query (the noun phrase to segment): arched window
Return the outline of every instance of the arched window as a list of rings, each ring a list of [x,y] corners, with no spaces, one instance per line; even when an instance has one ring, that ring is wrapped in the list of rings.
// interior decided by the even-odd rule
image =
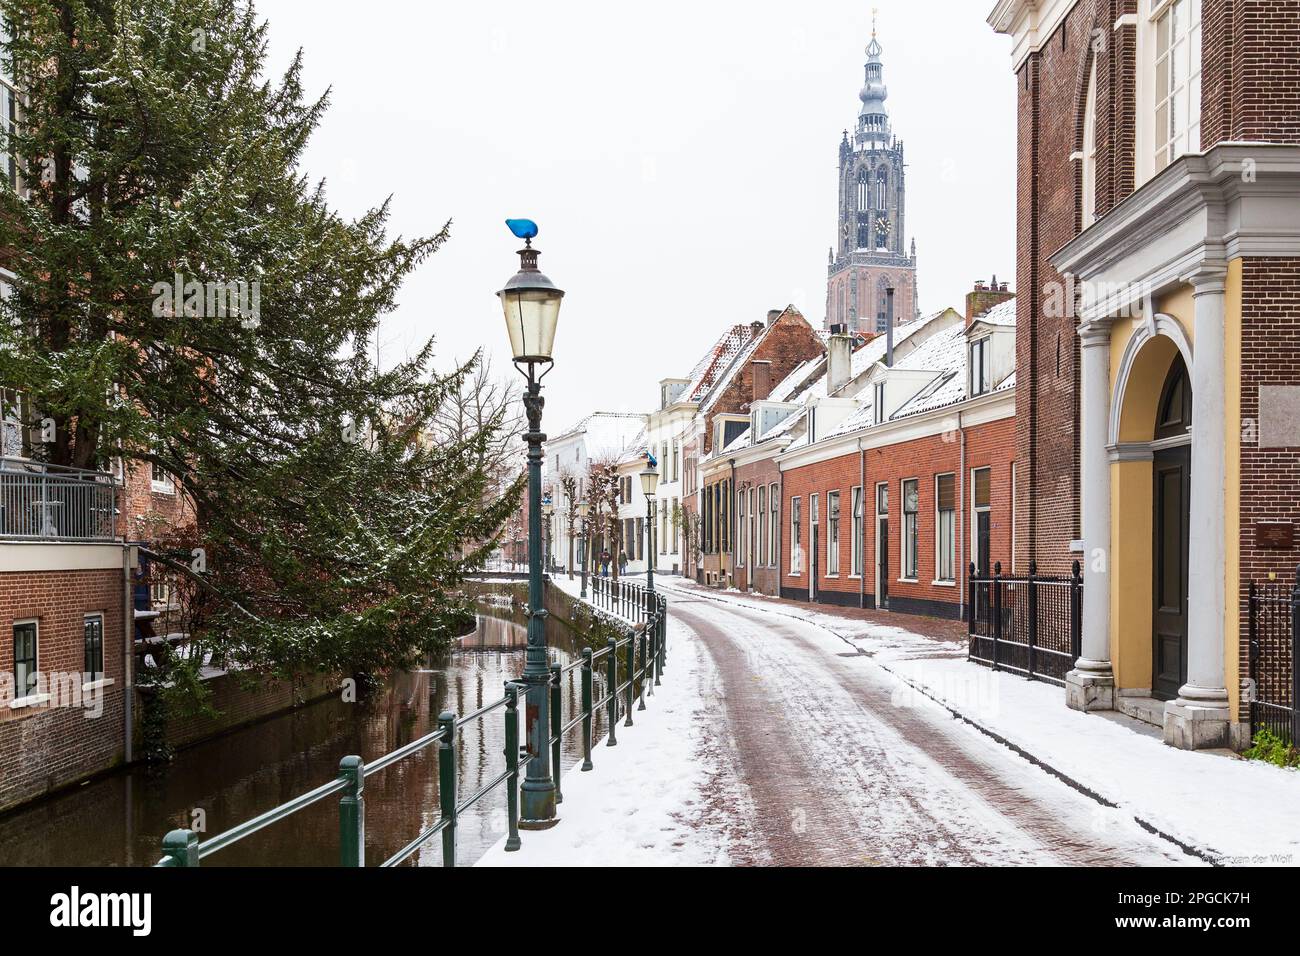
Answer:
[[[876,198],[876,208],[884,212],[888,207],[886,197],[887,177],[887,171],[882,167],[877,171]]]
[[[1094,57],[1084,108],[1083,137],[1081,153],[1081,229],[1087,229],[1095,220],[1096,201],[1095,203],[1097,162],[1096,127],[1095,117],[1096,111],[1096,61]]]
[[[1179,353],[1175,358],[1165,381],[1162,392],[1155,432],[1155,439],[1181,437],[1187,434],[1192,424],[1192,393],[1186,367],[1182,357]]]
[[[868,173],[866,168],[859,169],[857,189],[857,208],[859,212],[863,212],[867,211],[869,198],[868,193],[869,184],[868,179]]]

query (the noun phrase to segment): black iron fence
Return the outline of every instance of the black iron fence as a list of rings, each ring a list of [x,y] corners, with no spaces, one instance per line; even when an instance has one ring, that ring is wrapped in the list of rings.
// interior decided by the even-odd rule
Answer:
[[[1000,562],[995,563],[992,576],[979,574],[973,563],[970,567],[968,602],[968,659],[1001,670],[1019,673],[1029,678],[1063,685],[1065,676],[1081,653],[1082,613],[1082,580],[1079,562],[1075,561],[1069,577],[1038,576],[1035,562],[1031,561],[1028,576],[1002,576]]]
[[[1300,668],[1294,636],[1300,625],[1300,567],[1293,586],[1289,588],[1281,582],[1251,583],[1248,598],[1249,672],[1250,682],[1247,689],[1252,737],[1261,730],[1268,730],[1281,739],[1291,742],[1300,741],[1300,711],[1294,704],[1300,697]]]

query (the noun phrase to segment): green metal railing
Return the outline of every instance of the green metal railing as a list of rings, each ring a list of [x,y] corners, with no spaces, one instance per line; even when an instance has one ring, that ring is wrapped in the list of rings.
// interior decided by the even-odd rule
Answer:
[[[197,867],[205,859],[265,828],[338,794],[340,865],[350,867],[366,866],[364,780],[436,744],[438,755],[440,816],[436,821],[381,864],[384,868],[401,864],[441,834],[443,866],[456,865],[456,830],[460,817],[498,787],[507,786],[507,851],[520,850],[519,819],[520,746],[519,705],[522,683],[506,682],[504,696],[463,717],[447,711],[439,716],[437,729],[367,764],[357,755],[343,757],[337,778],[204,841],[190,829],[176,829],[165,835],[158,867]],[[632,709],[646,710],[645,700],[659,684],[663,669],[667,606],[665,598],[641,588],[640,599],[614,612],[626,630],[622,638],[611,637],[602,649],[584,648],[581,658],[567,665],[552,663],[550,687],[550,757],[557,802],[561,802],[561,745],[566,734],[581,725],[583,759],[581,771],[592,771],[593,719],[596,713],[608,712],[606,746],[617,746],[616,723],[622,714],[625,726],[633,726]],[[465,799],[457,799],[456,755],[461,728],[503,709],[505,739],[503,771]],[[562,682],[565,675],[581,669],[581,710],[566,722],[563,718]],[[605,668],[604,695],[596,698],[594,673],[603,660]],[[626,656],[620,684],[620,653]]]

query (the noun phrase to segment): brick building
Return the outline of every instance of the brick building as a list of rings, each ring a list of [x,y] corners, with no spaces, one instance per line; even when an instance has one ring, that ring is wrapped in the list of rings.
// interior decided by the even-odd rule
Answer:
[[[1080,710],[1116,708],[1163,725],[1165,741],[1179,747],[1240,746],[1249,734],[1242,685],[1249,665],[1244,616],[1249,582],[1295,570],[1294,527],[1300,487],[1300,183],[1300,0],[1000,0],[988,21],[1012,39],[1018,118],[1018,299],[1017,548],[1050,572],[1079,556],[1085,568],[1083,654],[1067,679],[1067,702]]]
[[[806,412],[791,419],[794,437],[777,457],[781,473],[781,595],[792,599],[956,618],[964,616],[969,562],[983,569],[1013,553],[1014,423],[1015,419],[1014,304],[1008,301],[968,320],[952,310],[898,328],[891,362],[887,343],[878,337],[855,352],[845,384],[836,383],[834,348],[825,386],[809,388]],[[976,292],[968,305],[972,310],[994,300]]]
[[[736,465],[725,449],[749,429],[753,406],[770,395],[773,383],[780,382],[799,366],[821,357],[826,350],[820,335],[814,330],[793,305],[768,312],[767,322],[753,322],[749,336],[699,399],[697,416],[701,431],[697,466],[700,484],[695,509],[699,516],[701,557],[695,576],[703,583],[733,582],[737,562]]]

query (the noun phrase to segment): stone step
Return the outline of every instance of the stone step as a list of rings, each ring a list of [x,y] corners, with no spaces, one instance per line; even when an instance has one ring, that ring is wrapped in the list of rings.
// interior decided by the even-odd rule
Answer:
[[[1165,702],[1148,696],[1137,696],[1117,695],[1116,700],[1116,707],[1121,713],[1148,724],[1158,727],[1163,727]]]

